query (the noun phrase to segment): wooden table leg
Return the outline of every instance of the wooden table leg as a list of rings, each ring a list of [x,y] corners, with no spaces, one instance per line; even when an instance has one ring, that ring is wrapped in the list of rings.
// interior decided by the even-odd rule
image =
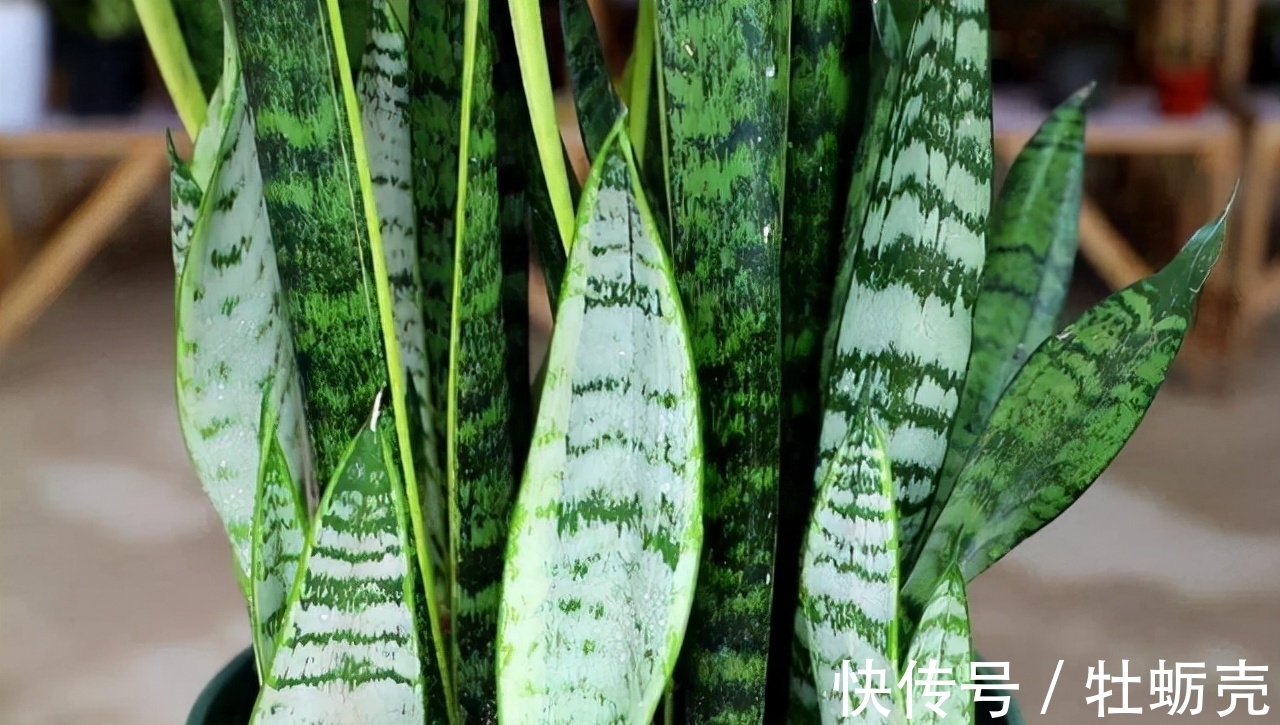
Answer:
[[[1111,224],[1101,210],[1092,199],[1085,195],[1082,200],[1079,227],[1079,251],[1111,289],[1120,290],[1152,274],[1153,270],[1133,249],[1129,243]]]
[[[0,351],[26,330],[102,246],[130,212],[145,198],[168,168],[163,146],[155,144],[137,144],[82,204],[75,210],[0,300]]]
[[[23,261],[21,252],[18,245],[15,229],[9,210],[6,185],[0,177],[0,296],[2,296],[10,281],[16,278]]]
[[[1268,123],[1254,128],[1244,160],[1244,177],[1239,197],[1233,210],[1237,242],[1237,282],[1241,298],[1241,323],[1238,337],[1242,345],[1252,347],[1257,327],[1270,305],[1265,292],[1268,280],[1270,231],[1272,226],[1272,205],[1276,189],[1277,171],[1280,166],[1280,124]]]

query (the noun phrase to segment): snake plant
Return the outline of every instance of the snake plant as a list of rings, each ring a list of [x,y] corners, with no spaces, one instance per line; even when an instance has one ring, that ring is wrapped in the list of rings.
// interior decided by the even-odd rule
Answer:
[[[623,77],[610,77],[586,0],[561,0],[562,25],[588,176],[571,176],[554,105],[539,6],[531,0],[135,0],[193,146],[188,157],[171,152],[178,415],[194,468],[224,524],[250,619],[260,690],[251,722],[288,724],[833,723],[842,718],[841,674],[871,664],[895,681],[914,668],[949,667],[955,685],[941,716],[904,687],[858,716],[865,722],[975,722],[967,584],[1072,504],[1114,458],[1143,417],[1188,331],[1200,290],[1221,250],[1226,214],[1204,226],[1164,270],[1110,296],[1065,327],[1059,319],[1075,257],[1088,88],[1051,110],[995,194],[988,18],[984,0],[641,0],[634,53]],[[555,324],[547,356],[530,364],[530,248],[547,283]]]

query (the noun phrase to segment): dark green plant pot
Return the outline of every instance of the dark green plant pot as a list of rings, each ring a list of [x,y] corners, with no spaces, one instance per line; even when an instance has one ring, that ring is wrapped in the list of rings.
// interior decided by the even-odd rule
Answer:
[[[247,725],[251,718],[259,687],[252,648],[248,648],[233,659],[208,683],[198,697],[187,720],[187,725]]]

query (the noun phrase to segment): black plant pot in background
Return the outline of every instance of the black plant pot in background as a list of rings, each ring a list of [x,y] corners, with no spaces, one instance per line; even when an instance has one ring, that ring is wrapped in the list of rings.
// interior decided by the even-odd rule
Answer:
[[[259,690],[259,685],[252,648],[248,648],[235,657],[207,684],[198,697],[187,719],[187,725],[248,725]]]
[[[72,32],[62,32],[59,38],[61,64],[66,76],[67,86],[67,111],[78,116],[126,116],[136,111],[141,103],[146,83],[146,51],[145,38],[139,34],[120,38],[104,39]]]

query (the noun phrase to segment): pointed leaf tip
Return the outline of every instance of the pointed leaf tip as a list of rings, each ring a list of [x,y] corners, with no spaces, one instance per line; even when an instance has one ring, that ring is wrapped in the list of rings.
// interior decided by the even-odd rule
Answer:
[[[1069,102],[1082,107],[1086,105],[1092,98],[1098,86],[1098,81],[1094,80],[1089,83],[1075,92],[1070,98]]]

